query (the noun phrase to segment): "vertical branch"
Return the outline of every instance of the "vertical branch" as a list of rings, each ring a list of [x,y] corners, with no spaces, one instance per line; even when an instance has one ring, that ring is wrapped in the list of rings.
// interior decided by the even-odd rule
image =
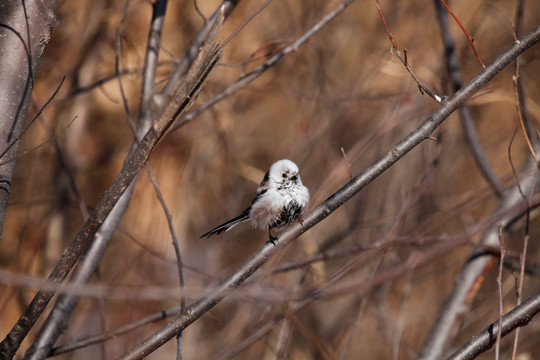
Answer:
[[[179,243],[173,223],[172,217],[169,211],[164,198],[160,189],[159,185],[149,164],[147,164],[146,167],[151,181],[157,196],[161,204],[167,220],[172,239],[173,245],[177,259],[177,263],[180,287],[181,290],[184,290],[185,286],[185,279],[184,275],[183,262]],[[182,359],[181,342],[182,332],[179,332],[177,336],[177,360]],[[180,300],[180,313],[183,313],[185,309],[185,298],[182,296]]]
[[[520,108],[520,103],[518,91],[519,66],[519,58],[516,62],[516,72],[513,78],[514,97],[515,97],[516,110],[518,117],[520,126],[522,130],[529,152],[533,158],[536,163],[540,166],[539,161],[537,157],[527,130],[527,127],[525,123],[522,115],[522,111]]]
[[[0,126],[0,151],[4,151],[10,142],[21,134],[27,114],[36,75],[44,47],[48,42],[56,19],[55,10],[58,2],[54,0],[46,1],[15,1],[3,2],[0,14],[0,78],[2,82],[0,89],[0,113],[4,119]],[[13,357],[26,333],[26,329],[34,324],[26,318],[17,323],[13,329],[0,344],[0,357],[9,359]],[[2,233],[15,165],[14,160],[0,166],[0,238]],[[7,159],[17,158],[19,141],[4,155]]]
[[[152,15],[152,19],[149,32],[148,39],[145,62],[143,69],[142,84],[142,96],[139,109],[138,137],[143,135],[151,124],[152,117],[156,115],[156,110],[154,105],[155,83],[160,48],[161,44],[162,32],[168,0],[156,0],[152,5],[153,10]]]
[[[0,79],[2,79],[2,86],[0,90],[0,113],[4,119],[0,126],[0,152],[4,152],[12,141],[18,138],[23,131],[36,75],[44,47],[48,43],[53,26],[56,19],[55,12],[57,1],[53,0],[43,1],[18,1],[3,2],[0,14]],[[0,165],[0,238],[2,233],[7,204],[11,190],[11,183],[15,166],[15,161]],[[19,142],[17,140],[1,160],[17,158]],[[0,350],[0,354],[6,349],[2,346]]]
[[[115,38],[115,70],[124,109],[127,117],[128,124],[135,135],[136,129],[135,124],[133,118],[129,109],[127,97],[126,97],[123,85],[120,66],[120,59],[122,31],[121,30],[124,23],[126,19],[130,3],[130,0],[126,0],[122,17],[118,26]]]

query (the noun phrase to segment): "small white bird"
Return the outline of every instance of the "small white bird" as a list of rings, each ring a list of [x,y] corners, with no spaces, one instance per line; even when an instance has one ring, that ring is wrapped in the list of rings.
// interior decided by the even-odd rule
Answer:
[[[200,237],[208,237],[214,234],[219,234],[224,231],[228,231],[237,224],[250,220],[254,227],[269,231],[270,242],[275,245],[274,241],[278,239],[272,235],[272,230],[279,227],[289,224],[302,215],[309,203],[310,198],[309,191],[303,184],[300,177],[298,166],[293,162],[286,159],[277,161],[273,164],[265,175],[257,190],[257,194],[248,208],[238,216],[204,234]]]

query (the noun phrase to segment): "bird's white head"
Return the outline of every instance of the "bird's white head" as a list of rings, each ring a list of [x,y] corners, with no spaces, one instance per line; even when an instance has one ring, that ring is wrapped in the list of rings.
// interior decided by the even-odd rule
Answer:
[[[302,185],[298,167],[295,163],[287,159],[283,159],[276,162],[271,166],[268,173],[269,179],[272,183],[278,184],[285,188],[295,185]]]

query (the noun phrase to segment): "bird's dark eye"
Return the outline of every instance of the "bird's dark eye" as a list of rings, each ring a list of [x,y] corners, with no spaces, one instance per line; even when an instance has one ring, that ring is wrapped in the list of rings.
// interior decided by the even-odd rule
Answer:
[[[283,178],[286,178],[287,176],[286,172],[285,174],[284,172],[282,175]]]

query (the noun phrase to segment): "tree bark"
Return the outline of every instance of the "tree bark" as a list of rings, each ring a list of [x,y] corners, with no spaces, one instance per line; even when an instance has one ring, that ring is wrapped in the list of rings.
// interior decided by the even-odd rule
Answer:
[[[4,1],[0,3],[0,77],[1,81],[0,94],[0,113],[2,117],[0,123],[0,238],[1,238],[7,204],[11,188],[16,156],[18,152],[19,140],[22,135],[36,75],[43,50],[49,40],[55,19],[56,0],[46,0],[40,1],[34,0]]]
[[[24,125],[27,114],[36,75],[44,47],[48,43],[56,17],[55,11],[57,0],[14,0],[0,2],[0,112],[1,116],[0,125],[0,239],[2,233],[7,205],[11,189],[15,160],[18,153],[19,141],[24,131]],[[9,339],[1,344],[0,351],[0,358],[11,358],[17,349],[9,349],[12,343]]]

